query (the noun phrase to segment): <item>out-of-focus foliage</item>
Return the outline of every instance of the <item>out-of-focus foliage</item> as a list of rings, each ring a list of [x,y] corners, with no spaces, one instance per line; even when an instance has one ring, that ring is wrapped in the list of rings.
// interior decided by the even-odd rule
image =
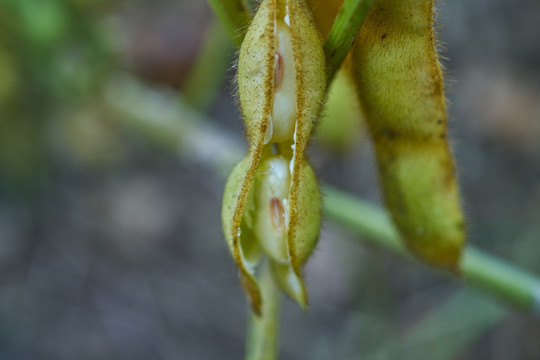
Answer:
[[[0,21],[2,29],[0,34],[0,112],[0,184],[8,188],[26,189],[35,188],[47,177],[48,169],[54,161],[55,153],[74,154],[76,159],[90,164],[104,161],[103,143],[90,140],[92,136],[106,139],[111,136],[111,129],[99,114],[92,115],[88,113],[95,112],[91,103],[99,90],[102,81],[114,65],[109,42],[109,36],[104,30],[104,21],[97,21],[103,14],[106,1],[60,1],[12,0],[3,2],[0,9]]]

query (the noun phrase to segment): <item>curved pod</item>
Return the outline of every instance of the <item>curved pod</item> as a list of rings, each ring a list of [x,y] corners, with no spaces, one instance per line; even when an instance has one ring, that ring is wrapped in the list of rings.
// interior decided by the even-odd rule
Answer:
[[[465,239],[464,222],[460,204],[453,157],[450,152],[447,135],[447,117],[442,74],[436,51],[433,27],[433,0],[376,0],[353,45],[351,69],[360,102],[366,117],[375,146],[380,176],[386,203],[399,230],[408,247],[420,258],[433,265],[457,273],[460,256]]]

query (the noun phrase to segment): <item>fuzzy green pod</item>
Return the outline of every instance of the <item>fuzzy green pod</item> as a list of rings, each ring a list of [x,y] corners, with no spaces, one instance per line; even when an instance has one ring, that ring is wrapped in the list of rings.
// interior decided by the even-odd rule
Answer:
[[[255,180],[243,199],[245,177],[249,167],[250,158],[246,157],[235,167],[227,182],[224,194],[222,210],[222,219],[225,236],[232,255],[240,270],[241,282],[255,312],[260,313],[262,300],[255,276],[255,271],[263,253],[270,259],[273,269],[280,269],[273,272],[276,281],[283,291],[299,303],[302,307],[306,307],[308,300],[301,273],[301,268],[315,247],[318,238],[321,221],[321,199],[315,175],[308,163],[304,160],[297,179],[293,184],[289,168],[290,160],[280,155],[273,155],[263,160],[255,176]]]
[[[224,235],[233,258],[240,271],[240,276],[242,285],[255,312],[259,315],[262,304],[261,294],[255,278],[255,270],[260,258],[260,253],[259,246],[253,234],[252,227],[252,221],[249,221],[249,216],[252,212],[250,208],[255,204],[251,201],[247,201],[253,196],[248,197],[251,185],[251,179],[248,175],[251,169],[251,165],[253,161],[252,157],[248,154],[241,162],[236,165],[228,179],[225,189],[222,204],[222,223]],[[244,219],[244,213],[249,214]]]
[[[301,274],[301,267],[315,246],[320,225],[320,197],[315,177],[304,155],[314,122],[319,114],[325,94],[325,66],[321,40],[301,3],[296,0],[263,0],[243,40],[238,61],[238,91],[249,144],[248,154],[234,169],[228,180],[223,199],[222,218],[224,233],[231,253],[240,270],[243,286],[255,312],[260,314],[262,298],[256,281],[255,272],[261,252],[266,254],[272,262],[287,270],[286,278],[274,272],[276,282],[302,306],[306,306],[307,300]]]
[[[351,68],[359,99],[375,145],[380,177],[387,206],[408,247],[421,259],[439,268],[458,272],[459,260],[465,240],[464,221],[460,204],[454,162],[449,147],[447,135],[447,116],[442,73],[437,54],[433,26],[434,0],[376,0],[359,33],[353,46]]]

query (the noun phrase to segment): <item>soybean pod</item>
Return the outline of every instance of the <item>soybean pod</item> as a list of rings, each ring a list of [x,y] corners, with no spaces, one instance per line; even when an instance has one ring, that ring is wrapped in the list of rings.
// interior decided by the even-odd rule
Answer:
[[[422,260],[442,269],[458,272],[460,256],[465,239],[464,221],[460,203],[454,160],[449,148],[447,132],[447,115],[442,72],[438,57],[433,26],[434,0],[376,0],[355,41],[352,52],[351,71],[359,99],[369,127],[377,158],[379,174],[386,204],[408,248]]]
[[[302,2],[295,0],[263,0],[247,31],[240,50],[237,75],[239,100],[244,118],[249,145],[248,154],[234,169],[227,182],[223,198],[222,217],[224,235],[232,255],[239,269],[242,285],[255,313],[261,315],[263,299],[257,281],[256,272],[262,256],[266,256],[271,265],[273,277],[282,290],[303,307],[307,307],[308,299],[302,275],[302,267],[315,247],[318,237],[321,219],[320,208],[321,199],[315,176],[305,156],[305,151],[313,126],[321,109],[326,87],[325,64],[321,39]]]

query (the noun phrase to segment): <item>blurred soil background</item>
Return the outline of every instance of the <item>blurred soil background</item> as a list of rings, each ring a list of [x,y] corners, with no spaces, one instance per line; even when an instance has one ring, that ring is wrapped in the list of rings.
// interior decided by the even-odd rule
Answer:
[[[247,306],[221,232],[220,208],[225,176],[244,151],[243,128],[233,94],[233,63],[235,51],[204,0],[117,1],[57,0],[2,0],[0,8],[0,359],[239,359],[243,357]],[[438,4],[438,30],[446,69],[451,133],[459,171],[470,242],[535,274],[540,275],[540,20],[540,3],[532,0],[455,0]],[[281,337],[281,359],[493,359],[540,359],[540,322],[529,315],[507,307],[421,266],[363,243],[352,233],[326,220],[317,250],[305,269],[311,304],[306,314],[290,301],[284,300]],[[310,151],[313,166],[321,181],[373,202],[381,202],[371,147],[362,130],[348,123],[346,134],[356,134],[345,141],[330,141],[319,133]]]

